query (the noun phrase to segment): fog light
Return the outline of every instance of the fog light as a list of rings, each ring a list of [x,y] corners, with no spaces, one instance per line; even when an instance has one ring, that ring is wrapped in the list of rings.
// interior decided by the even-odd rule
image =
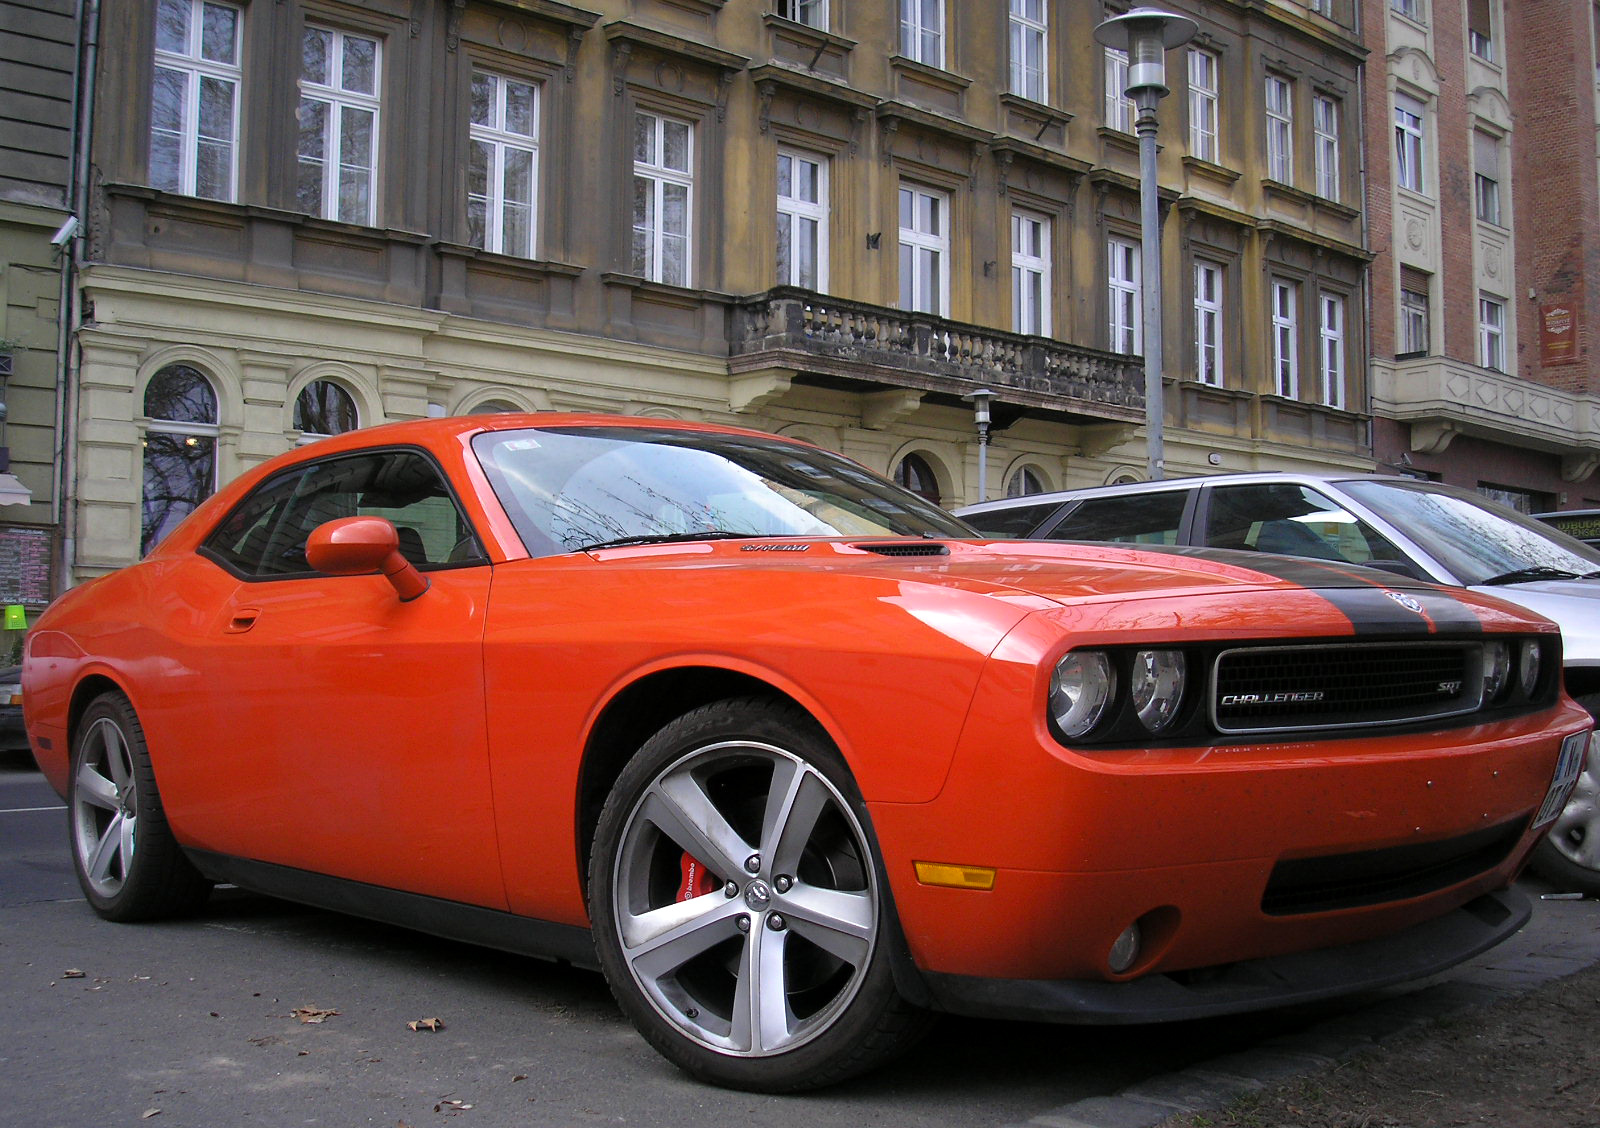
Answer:
[[[1129,970],[1138,960],[1142,947],[1142,938],[1140,925],[1136,922],[1126,928],[1112,945],[1108,959],[1108,965],[1113,974],[1122,974]]]

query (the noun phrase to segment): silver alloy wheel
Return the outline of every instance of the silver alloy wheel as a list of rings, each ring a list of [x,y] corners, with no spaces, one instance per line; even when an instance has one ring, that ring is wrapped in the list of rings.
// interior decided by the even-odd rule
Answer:
[[[82,758],[73,781],[71,819],[74,845],[84,877],[96,893],[109,899],[119,894],[131,869],[136,842],[138,818],[138,789],[127,739],[121,728],[108,717],[96,719],[84,737]]]
[[[1600,754],[1591,747],[1584,770],[1580,774],[1566,805],[1549,829],[1549,842],[1561,855],[1576,865],[1590,871],[1600,872],[1600,761]]]
[[[806,760],[771,744],[739,740],[708,744],[675,761],[652,780],[626,817],[612,890],[615,925],[626,969],[654,1010],[695,1042],[720,1053],[743,1057],[766,1057],[793,1049],[824,1033],[858,993],[871,962],[879,929],[877,880],[864,831],[839,790]],[[708,891],[678,901],[691,860],[717,878]]]

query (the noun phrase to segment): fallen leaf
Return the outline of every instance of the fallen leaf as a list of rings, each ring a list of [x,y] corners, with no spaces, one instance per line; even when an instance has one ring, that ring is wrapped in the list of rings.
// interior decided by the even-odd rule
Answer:
[[[411,1021],[406,1024],[409,1029],[414,1032],[425,1031],[436,1032],[445,1028],[445,1024],[439,1018],[426,1018],[418,1020]]]
[[[292,1010],[291,1015],[304,1024],[315,1024],[324,1022],[328,1017],[336,1016],[342,1013],[334,1009],[310,1007],[297,1007]]]
[[[160,1115],[162,1110],[158,1108],[152,1108],[147,1110],[142,1114],[141,1119],[149,1119],[155,1116]]]
[[[518,1074],[513,1076],[512,1081],[514,1083],[522,1081],[527,1079],[528,1075],[524,1074]]]
[[[65,970],[60,977],[66,979],[71,979],[84,978],[87,974],[79,969],[74,968]]]

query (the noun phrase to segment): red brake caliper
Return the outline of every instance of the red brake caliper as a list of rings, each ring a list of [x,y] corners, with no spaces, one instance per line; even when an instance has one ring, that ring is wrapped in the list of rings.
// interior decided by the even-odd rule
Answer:
[[[713,876],[700,861],[686,852],[682,855],[681,864],[682,880],[676,898],[679,903],[712,892],[720,887],[720,881]]]

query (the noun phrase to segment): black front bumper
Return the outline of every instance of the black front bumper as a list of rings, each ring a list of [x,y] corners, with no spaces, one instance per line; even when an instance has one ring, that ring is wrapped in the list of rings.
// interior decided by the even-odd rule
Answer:
[[[1438,974],[1499,944],[1519,930],[1531,916],[1531,900],[1514,888],[1484,895],[1446,915],[1380,939],[1173,974],[1155,974],[1120,983],[1082,980],[1023,980],[991,979],[923,972],[923,979],[935,1009],[968,1016],[1078,1024],[1135,1024],[1203,1018],[1302,1003],[1389,986]]]

